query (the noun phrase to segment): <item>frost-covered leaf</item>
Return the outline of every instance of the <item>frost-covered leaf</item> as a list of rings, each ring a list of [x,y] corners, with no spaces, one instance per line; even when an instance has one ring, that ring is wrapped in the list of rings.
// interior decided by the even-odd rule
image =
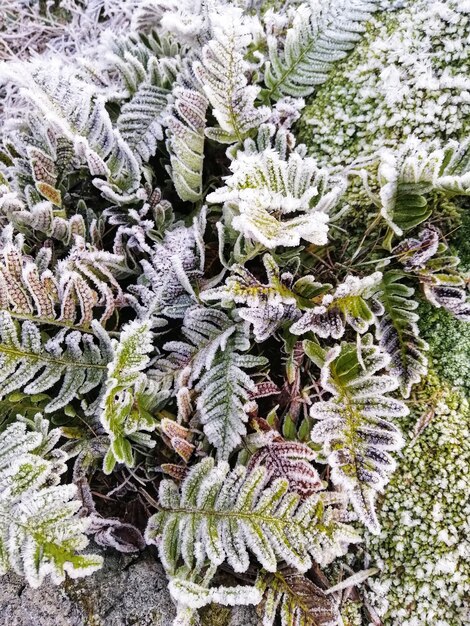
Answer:
[[[37,325],[27,319],[19,328],[7,312],[0,310],[0,398],[13,391],[20,390],[28,394],[36,394],[47,391],[60,384],[53,397],[43,409],[48,413],[64,407],[73,399],[82,396],[98,387],[105,377],[107,364],[111,357],[111,350],[109,337],[97,321],[92,321],[92,328],[98,340],[97,344],[92,334],[83,334],[75,329],[68,333],[66,328],[61,330],[51,339],[44,341]]]
[[[443,307],[457,319],[464,321],[470,321],[470,303],[465,288],[465,280],[457,268],[461,259],[447,253],[447,246],[444,242],[439,243],[438,233],[430,228],[422,230],[418,237],[404,240],[393,250],[403,264],[405,269],[411,274],[417,276],[422,285],[426,298],[436,307]],[[417,247],[420,251],[416,261],[416,254],[409,258],[410,251]]]
[[[153,350],[152,337],[149,321],[134,321],[125,326],[121,334],[119,342],[115,350],[113,359],[108,365],[105,393],[101,403],[100,414],[101,423],[110,438],[110,446],[104,461],[104,470],[108,475],[112,471],[116,462],[123,463],[129,467],[134,466],[134,455],[131,442],[138,435],[142,435],[141,431],[150,432],[156,428],[157,422],[148,411],[139,406],[138,395],[144,394],[149,383],[143,371],[148,365],[150,359],[148,354]],[[140,436],[139,441],[152,448],[156,444],[147,437]]]
[[[340,617],[336,603],[333,599],[328,597],[325,592],[306,577],[292,568],[285,568],[272,574],[263,571],[259,574],[256,585],[263,594],[263,598],[258,608],[258,613],[262,621],[262,626],[273,626],[277,615],[281,616],[281,626],[336,626]]]
[[[189,86],[177,84],[174,88],[172,94],[173,101],[169,115],[165,118],[167,142],[167,147],[170,154],[171,166],[171,176],[177,192],[181,199],[193,202],[197,201],[202,195],[202,179],[204,156],[204,147],[206,120],[208,101],[203,92],[194,85]]]
[[[283,560],[303,572],[310,567],[312,557],[319,563],[328,562],[343,551],[347,543],[359,539],[354,531],[331,515],[328,498],[324,501],[322,494],[315,494],[302,501],[299,495],[288,491],[288,482],[280,478],[267,487],[265,470],[259,467],[248,473],[242,465],[232,470],[225,462],[214,465],[213,459],[207,457],[193,468],[180,488],[171,481],[163,481],[160,486],[159,499],[159,511],[151,518],[146,533],[147,541],[159,544],[160,557],[166,570],[172,574],[181,558],[189,569],[193,567],[196,557],[200,562],[206,557],[216,566],[226,561],[237,572],[247,571],[250,551],[268,571],[275,571],[279,560]]]
[[[0,434],[0,576],[11,570],[25,578],[32,587],[39,587],[47,575],[56,584],[62,583],[66,574],[73,578],[89,575],[101,567],[102,557],[92,554],[79,554],[89,544],[85,534],[90,522],[88,518],[77,515],[82,503],[76,499],[76,487],[72,485],[60,485],[61,476],[66,470],[63,457],[61,464],[58,458],[48,454],[49,448],[44,442],[46,438],[58,439],[60,431],[42,432],[27,432],[25,423],[16,422]]]
[[[370,18],[373,11],[377,8],[378,2],[374,0],[327,0],[327,1],[301,5],[296,8],[292,25],[278,38],[274,35],[268,35],[269,59],[265,74],[265,82],[271,97],[277,99],[284,95],[299,97],[307,96],[313,93],[317,85],[324,83],[336,62],[344,58],[360,39],[365,29],[364,23]]]
[[[192,227],[185,227],[180,223],[175,224],[174,228],[167,231],[162,242],[154,245],[151,255],[150,262],[145,259],[141,261],[143,275],[137,285],[131,286],[129,290],[137,298],[129,299],[142,318],[161,313],[170,317],[183,317],[185,310],[196,303],[195,287],[204,267],[205,252],[203,238],[206,222],[205,213],[203,209],[199,216],[194,218]]]
[[[244,58],[248,47],[252,40],[251,25],[249,20],[238,7],[225,5],[224,9],[210,14],[213,38],[203,47],[200,61],[194,62],[193,68],[212,107],[212,112],[218,123],[219,128],[208,128],[205,133],[209,138],[222,143],[242,142],[249,133],[267,119],[270,110],[263,106],[256,108],[254,102],[260,90],[258,86],[248,84],[247,75],[250,68]]]
[[[269,148],[260,153],[239,152],[230,167],[232,174],[225,180],[226,186],[208,195],[207,200],[211,203],[223,203],[226,210],[231,212],[231,226],[243,234],[246,238],[260,243],[269,248],[280,246],[297,246],[302,239],[322,246],[327,240],[329,212],[337,203],[344,189],[343,184],[339,183],[329,186],[329,179],[327,171],[318,167],[315,160],[310,157],[302,158],[298,152],[293,152],[284,160],[275,150]]]
[[[278,478],[284,478],[288,480],[290,490],[294,491],[303,497],[307,497],[322,489],[322,482],[316,469],[312,466],[311,462],[315,457],[315,453],[305,444],[293,441],[286,442],[282,441],[278,442],[274,441],[258,450],[252,457],[248,466],[248,472],[257,467],[265,467],[268,480],[274,480]]]
[[[341,338],[344,334],[347,324],[360,333],[366,332],[372,324],[377,324],[377,317],[383,313],[383,307],[375,296],[377,289],[382,277],[381,272],[377,272],[363,278],[348,276],[336,289],[333,293],[324,295],[320,305],[306,311],[301,318],[291,326],[290,331],[294,334],[302,334],[311,331],[323,338],[332,337],[336,339]]]
[[[428,204],[426,196],[433,190],[440,191],[450,195],[468,195],[470,188],[470,170],[468,141],[460,143],[451,140],[444,148],[418,142],[411,137],[399,150],[385,149],[380,150],[380,164],[378,170],[378,180],[380,187],[381,214],[395,234],[400,235],[428,219],[432,211]]]
[[[250,395],[256,388],[255,383],[244,370],[262,366],[267,363],[266,358],[243,354],[251,347],[248,338],[248,330],[245,324],[240,324],[235,333],[231,333],[225,343],[224,349],[217,352],[213,358],[211,366],[200,379],[195,389],[199,394],[197,401],[197,408],[199,412],[199,417],[209,442],[217,449],[217,455],[219,459],[228,459],[229,455],[241,443],[241,438],[246,432],[245,424],[248,420],[247,405],[250,399]]]
[[[376,515],[374,502],[377,493],[382,491],[396,465],[389,451],[399,450],[403,444],[403,439],[397,427],[387,420],[406,415],[409,409],[401,402],[389,396],[389,392],[395,390],[399,384],[397,377],[377,373],[388,365],[389,357],[373,344],[371,335],[365,335],[359,348],[354,344],[337,345],[327,353],[325,363],[321,371],[321,383],[323,388],[332,394],[332,399],[314,403],[311,408],[311,416],[318,420],[311,433],[312,441],[322,444],[331,472],[331,480],[347,493],[359,517],[373,533],[377,533],[380,529]]]
[[[225,285],[201,292],[200,297],[205,302],[218,301],[224,306],[229,306],[233,304],[243,304],[248,306],[237,310],[241,317],[252,325],[256,341],[261,342],[272,336],[283,322],[295,319],[300,315],[296,309],[297,297],[292,290],[293,276],[288,272],[281,273],[279,268],[271,255],[266,254],[263,259],[268,279],[268,284],[261,283],[251,272],[241,265],[232,266],[230,275],[226,280]]]
[[[413,298],[414,294],[413,288],[401,282],[404,277],[401,272],[391,271],[384,274],[380,290],[377,295],[384,308],[384,313],[377,328],[377,334],[381,346],[390,356],[390,361],[387,367],[391,374],[399,380],[401,394],[405,398],[409,397],[412,386],[418,383],[427,372],[427,359],[423,353],[428,349],[426,342],[419,337],[419,329],[417,324],[419,317],[416,311],[418,304]]]

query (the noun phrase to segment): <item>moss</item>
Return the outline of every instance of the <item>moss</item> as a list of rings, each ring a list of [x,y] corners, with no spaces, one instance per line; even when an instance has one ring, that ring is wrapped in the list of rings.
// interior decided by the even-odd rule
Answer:
[[[463,626],[469,623],[470,560],[469,523],[470,509],[469,494],[470,456],[470,405],[462,394],[442,384],[437,373],[432,373],[424,383],[415,397],[412,414],[402,423],[408,435],[408,442],[398,469],[387,490],[380,516],[383,532],[378,536],[365,535],[366,550],[371,553],[382,571],[381,575],[368,581],[370,591],[366,592],[367,599],[381,617],[385,626]],[[419,436],[414,427],[420,423]]]
[[[445,6],[436,0],[417,0],[398,12],[379,12],[369,24],[365,35],[352,54],[339,64],[305,109],[298,129],[301,140],[310,146],[311,152],[326,164],[346,164],[383,146],[393,147],[412,134],[422,139],[441,139],[456,138],[464,134],[470,115],[470,106],[464,78],[470,69],[468,55],[456,42],[467,39],[470,31],[470,19],[456,0],[448,0]]]
[[[466,393],[470,395],[470,378],[469,374],[470,352],[470,324],[456,320],[445,309],[437,309],[428,304],[422,304],[420,308],[420,329],[422,337],[429,343],[429,354],[435,370],[442,379],[461,389]]]

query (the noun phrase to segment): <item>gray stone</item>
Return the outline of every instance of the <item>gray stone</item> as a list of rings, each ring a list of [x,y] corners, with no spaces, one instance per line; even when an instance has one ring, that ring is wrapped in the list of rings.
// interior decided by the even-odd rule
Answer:
[[[168,592],[166,576],[155,555],[149,551],[133,557],[111,553],[106,556],[104,568],[92,576],[76,580],[69,579],[59,587],[46,582],[38,589],[31,589],[22,578],[10,573],[0,578],[0,626],[171,626],[175,612],[174,607]],[[257,626],[259,622],[254,607],[236,607],[232,609],[212,604],[201,611],[201,626]]]
[[[22,578],[12,574],[8,574],[0,579],[0,607],[1,623],[10,626],[171,626],[174,614],[174,607],[166,587],[167,583],[164,571],[152,554],[147,553],[137,558],[133,558],[112,554],[106,557],[105,565],[103,569],[90,577],[77,580],[68,580],[59,587],[49,584],[43,584],[40,589],[34,590],[27,586]]]

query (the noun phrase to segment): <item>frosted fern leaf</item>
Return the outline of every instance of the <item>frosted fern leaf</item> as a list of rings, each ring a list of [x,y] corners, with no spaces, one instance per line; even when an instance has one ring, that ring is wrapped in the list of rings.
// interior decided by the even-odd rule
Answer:
[[[447,245],[439,240],[438,234],[435,230],[426,228],[416,237],[405,240],[393,250],[408,272],[417,276],[423,287],[426,298],[436,307],[443,307],[457,319],[464,321],[470,321],[470,305],[465,288],[465,280],[456,269],[460,261],[458,257],[446,254]]]
[[[139,394],[144,394],[149,381],[143,372],[150,362],[149,353],[153,350],[152,341],[152,335],[149,321],[134,321],[125,326],[121,334],[119,342],[115,350],[113,359],[108,365],[106,386],[100,409],[100,420],[110,439],[110,447],[105,457],[103,467],[106,474],[112,473],[116,462],[123,463],[129,467],[134,467],[134,455],[131,443],[133,438],[148,447],[152,447],[156,444],[143,431],[150,432],[154,430],[157,423],[150,413],[140,408],[137,400]]]
[[[171,579],[169,585],[169,591],[174,601],[181,607],[188,607],[192,609],[198,609],[213,603],[224,606],[234,606],[255,605],[259,603],[261,599],[261,595],[258,589],[249,585],[221,586],[211,587],[188,580],[178,576]]]
[[[31,203],[27,206],[20,199],[16,202],[8,202],[4,196],[0,198],[0,205],[2,213],[6,216],[8,220],[18,231],[23,232],[42,233],[67,245],[77,236],[84,238],[86,234],[86,226],[83,217],[78,213],[66,218],[56,215],[53,204],[49,201],[41,200],[37,202]]]
[[[290,247],[299,245],[302,239],[323,246],[327,241],[329,212],[337,203],[343,191],[343,185],[339,183],[328,190],[328,175],[326,170],[318,168],[314,158],[303,158],[296,152],[290,154],[286,161],[275,151],[268,149],[260,153],[248,153],[240,152],[230,166],[232,173],[226,180],[226,186],[208,195],[207,200],[211,203],[223,203],[225,208],[232,216],[231,225],[248,239],[259,242],[268,248],[284,245]]]
[[[141,263],[144,275],[137,285],[133,285],[129,290],[135,297],[131,302],[141,317],[159,313],[172,317],[183,317],[186,309],[196,303],[195,287],[204,267],[205,252],[203,238],[206,222],[204,209],[199,216],[194,219],[192,227],[186,227],[178,223],[173,229],[166,232],[164,240],[153,247],[150,262],[144,259]]]
[[[252,457],[248,466],[248,471],[259,466],[266,468],[267,477],[270,481],[279,478],[284,478],[288,480],[290,490],[296,492],[302,497],[307,497],[322,489],[322,483],[318,473],[310,462],[315,459],[315,454],[307,445],[297,442],[274,441],[258,450]]]
[[[296,318],[299,314],[296,309],[297,296],[291,289],[293,278],[292,274],[285,272],[281,275],[280,270],[271,255],[264,255],[263,262],[268,278],[268,284],[263,284],[244,267],[239,265],[232,266],[231,275],[227,278],[224,286],[211,289],[201,292],[200,296],[203,301],[219,301],[224,306],[229,306],[233,303],[246,305],[248,306],[237,310],[240,316],[252,325],[256,341],[261,342],[273,335],[282,323]]]
[[[209,442],[217,449],[217,457],[223,460],[227,459],[232,451],[240,444],[241,438],[246,432],[245,424],[248,420],[247,406],[250,400],[250,394],[255,391],[256,385],[244,370],[264,366],[268,361],[264,358],[242,353],[250,349],[248,330],[245,325],[240,324],[236,332],[231,334],[226,341],[223,351],[218,351],[213,358],[210,368],[203,375],[195,388],[198,393],[197,406],[199,417]]]
[[[92,175],[109,177],[112,182],[124,189],[133,191],[141,178],[139,165],[130,148],[114,128],[104,105],[104,101],[95,87],[88,82],[74,68],[60,63],[56,58],[54,62],[27,67],[23,64],[17,67],[13,65],[4,72],[10,81],[20,85],[23,93],[51,126],[73,144],[75,155],[86,163]]]
[[[147,162],[156,153],[157,141],[163,139],[162,119],[168,103],[168,90],[148,83],[144,83],[139,86],[137,93],[133,95],[132,99],[124,104],[117,120],[117,127],[129,147],[137,154],[143,162]]]
[[[162,347],[171,354],[155,362],[156,368],[161,372],[173,370],[180,373],[180,377],[184,379],[185,384],[190,387],[198,380],[203,372],[210,370],[218,352],[226,349],[229,338],[237,332],[237,324],[224,313],[213,309],[207,309],[200,307],[194,307],[187,310],[183,320],[182,333],[186,341],[174,341],[168,342]]]
[[[398,150],[381,149],[381,160],[378,170],[378,180],[380,187],[381,214],[395,234],[400,235],[424,221],[432,214],[425,196],[434,189],[450,195],[467,195],[470,191],[470,152],[467,141],[460,144],[452,141],[443,148],[438,148],[410,139]]]
[[[50,412],[63,408],[73,399],[94,390],[101,384],[106,372],[106,365],[110,357],[111,349],[108,336],[97,321],[92,321],[92,328],[98,339],[98,346],[91,334],[82,334],[78,331],[67,332],[65,328],[44,343],[39,329],[33,322],[28,320],[23,322],[20,333],[18,327],[7,312],[0,310],[0,398],[13,391],[20,390],[28,394],[37,394],[50,390],[61,381],[60,389],[54,392],[54,397],[45,405],[45,411]]]
[[[323,451],[331,468],[331,480],[347,493],[358,516],[371,532],[378,533],[380,529],[374,506],[376,493],[382,491],[396,465],[389,452],[400,449],[404,443],[400,431],[387,420],[406,415],[409,411],[403,403],[388,396],[389,392],[395,390],[399,384],[397,378],[384,374],[376,374],[388,365],[390,358],[372,343],[372,335],[364,335],[359,351],[355,344],[343,344],[330,349],[326,356],[325,363],[321,370],[321,383],[323,388],[332,394],[331,400],[318,402],[311,406],[311,416],[318,420],[311,433],[312,441],[323,445]]]
[[[66,470],[63,456],[49,454],[50,446],[60,435],[60,431],[42,432],[26,432],[25,423],[16,422],[0,434],[0,576],[11,570],[25,578],[32,587],[38,587],[48,575],[56,585],[64,581],[66,573],[73,578],[89,575],[101,567],[102,557],[91,554],[79,554],[89,544],[85,534],[91,520],[77,514],[81,506],[75,485],[60,485],[61,476]]]
[[[273,35],[268,36],[269,59],[265,73],[265,82],[271,97],[277,100],[284,95],[303,97],[312,94],[316,86],[325,82],[335,63],[344,58],[360,39],[365,29],[363,23],[370,19],[372,13],[377,7],[378,2],[374,0],[328,0],[324,2],[311,4],[302,4],[296,9],[292,25],[283,36],[283,50],[279,52],[279,40]]]
[[[202,176],[203,170],[206,117],[208,102],[203,93],[194,86],[188,87],[181,85],[176,85],[172,93],[174,101],[170,109],[170,113],[165,119],[167,140],[166,144],[170,155],[171,167],[171,176],[177,192],[181,199],[193,202],[197,201],[202,195]]]
[[[384,313],[377,328],[377,334],[380,344],[384,351],[390,355],[390,361],[387,367],[391,375],[399,380],[401,394],[405,398],[409,397],[412,386],[418,383],[427,372],[427,359],[423,353],[428,349],[427,343],[419,337],[419,329],[417,324],[419,317],[415,311],[418,307],[418,303],[413,299],[414,289],[400,282],[404,275],[400,272],[385,272],[378,297],[384,308]]]
[[[346,277],[345,281],[337,287],[334,293],[324,295],[320,305],[306,311],[300,319],[292,325],[290,329],[293,334],[301,334],[311,331],[323,338],[332,337],[336,339],[341,338],[344,334],[347,324],[360,333],[366,332],[372,324],[377,323],[377,317],[383,313],[383,307],[374,296],[382,277],[380,271],[363,278],[351,276]]]
[[[147,541],[158,543],[161,560],[166,570],[172,573],[181,559],[190,569],[197,558],[201,561],[207,557],[215,566],[227,561],[236,572],[246,571],[249,566],[249,550],[268,571],[276,571],[278,560],[284,560],[300,571],[305,571],[310,567],[312,557],[319,562],[328,562],[332,557],[330,550],[341,553],[345,546],[342,542],[357,541],[357,535],[351,528],[334,518],[327,500],[323,501],[320,494],[313,495],[301,502],[299,495],[288,491],[288,481],[281,479],[274,481],[270,487],[265,487],[266,473],[260,466],[249,473],[240,464],[232,471],[227,463],[214,464],[213,458],[206,458],[192,469],[180,488],[171,481],[165,480],[160,484],[159,499],[160,510],[151,518],[146,533]],[[327,537],[328,550],[324,549],[323,540]]]
[[[220,128],[208,128],[205,133],[209,138],[222,143],[242,142],[249,133],[267,119],[270,110],[263,106],[256,108],[254,102],[260,90],[256,85],[249,85],[246,75],[251,67],[244,59],[252,39],[249,26],[242,10],[237,7],[224,6],[224,12],[211,14],[213,38],[202,48],[201,61],[194,62],[193,68],[212,107],[212,112],[218,123]]]

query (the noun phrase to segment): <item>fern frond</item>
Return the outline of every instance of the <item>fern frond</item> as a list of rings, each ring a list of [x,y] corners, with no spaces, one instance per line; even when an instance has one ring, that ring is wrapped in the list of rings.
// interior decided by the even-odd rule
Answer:
[[[108,32],[103,36],[110,51],[107,56],[107,70],[118,74],[123,87],[123,94],[119,94],[120,98],[131,99],[138,91],[143,84],[159,86],[169,91],[177,75],[180,67],[180,56],[181,48],[172,37],[160,36],[153,30],[145,35],[133,32],[128,36],[124,37],[120,35]]]
[[[470,321],[470,305],[465,288],[465,280],[456,269],[460,262],[460,258],[447,254],[447,244],[439,241],[438,233],[433,229],[427,228],[422,230],[417,237],[404,240],[393,251],[410,274],[417,276],[424,289],[425,296],[434,306],[444,308],[456,318],[462,321]]]
[[[390,358],[372,343],[372,335],[364,335],[359,351],[355,344],[342,344],[331,349],[326,355],[325,363],[321,370],[322,387],[333,395],[331,400],[318,402],[311,407],[311,416],[318,420],[311,433],[312,441],[322,444],[331,469],[331,478],[334,483],[346,491],[359,517],[372,532],[378,533],[380,529],[374,506],[375,495],[382,490],[395,466],[395,462],[388,452],[402,448],[403,440],[399,430],[386,420],[406,415],[409,409],[401,402],[386,395],[398,387],[398,378],[376,373],[388,365]]]
[[[60,478],[66,469],[64,456],[48,454],[61,433],[58,429],[48,432],[48,421],[42,420],[38,425],[41,430],[27,433],[25,424],[21,422],[12,423],[0,436],[0,576],[11,570],[24,577],[32,587],[39,587],[46,576],[50,576],[55,585],[61,583],[67,574],[73,578],[89,575],[101,567],[103,559],[98,555],[80,553],[88,544],[85,534],[90,520],[77,514],[81,506],[81,501],[76,499],[77,489],[74,485],[60,485]]]
[[[146,435],[141,431],[152,432],[156,427],[157,423],[150,413],[139,406],[139,395],[145,394],[146,388],[150,383],[143,372],[147,367],[150,360],[149,354],[153,349],[150,322],[134,321],[125,326],[121,334],[119,342],[115,350],[113,359],[108,365],[108,369],[105,390],[100,409],[100,417],[101,423],[110,438],[110,447],[104,459],[103,467],[105,474],[110,474],[114,468],[116,462],[123,463],[129,467],[134,467],[134,455],[130,439],[134,439],[150,448],[156,444]]]
[[[285,568],[272,574],[263,571],[258,575],[256,586],[263,594],[263,598],[258,608],[258,613],[262,620],[262,626],[273,626],[278,613],[281,618],[281,626],[336,626],[340,617],[335,600],[302,574],[291,568]]]
[[[53,249],[44,245],[38,252],[34,261],[23,253],[24,240],[20,235],[13,240],[13,229],[9,226],[2,231],[0,239],[0,309],[8,312],[13,318],[23,320],[29,319],[38,322],[71,328],[77,320],[77,312],[80,316],[78,323],[80,329],[88,329],[93,318],[97,316],[96,307],[104,308],[100,321],[102,325],[109,318],[123,297],[121,289],[113,274],[122,262],[122,258],[112,254],[86,248],[84,240],[77,236],[75,243],[66,259],[59,261],[53,270],[49,269]]]
[[[404,277],[403,273],[398,271],[385,273],[377,296],[384,308],[384,313],[377,328],[377,336],[384,351],[390,355],[390,362],[387,368],[392,376],[396,377],[399,381],[401,394],[405,399],[409,397],[412,386],[418,383],[427,372],[427,358],[422,353],[428,349],[427,343],[419,337],[419,329],[417,323],[419,316],[415,311],[419,304],[413,299],[414,289],[400,282]]]
[[[194,86],[186,86],[177,84],[174,89],[172,95],[174,101],[165,122],[167,129],[167,148],[170,155],[172,179],[178,194],[182,200],[195,202],[202,197],[202,179],[204,155],[204,145],[206,121],[206,113],[208,105],[208,101],[204,94]]]
[[[49,390],[62,380],[60,389],[54,393],[54,398],[43,408],[47,412],[52,412],[66,406],[73,399],[94,390],[100,385],[106,373],[106,366],[111,354],[111,348],[109,338],[98,322],[92,321],[92,327],[98,339],[98,346],[91,334],[82,334],[78,331],[63,329],[54,337],[44,342],[38,327],[32,321],[24,321],[20,330],[6,311],[0,311],[0,399],[15,390],[23,391],[28,394],[36,394]]]
[[[327,499],[323,500],[322,495],[316,494],[301,502],[299,495],[288,492],[288,482],[281,479],[274,481],[270,487],[265,486],[266,475],[264,468],[257,468],[250,473],[241,465],[232,470],[227,463],[214,464],[213,458],[206,458],[193,468],[179,489],[174,482],[166,480],[161,483],[159,495],[159,510],[150,520],[146,533],[147,541],[159,543],[160,557],[165,568],[171,575],[181,558],[187,567],[192,568],[196,558],[200,562],[207,558],[216,566],[225,561],[237,572],[246,571],[249,565],[249,550],[268,571],[276,571],[278,560],[284,560],[302,572],[310,568],[312,556],[319,563],[329,562],[335,549],[339,555],[345,547],[342,542],[357,541],[357,534],[349,527],[333,518]],[[323,543],[325,537],[332,549],[325,549]]]
[[[425,221],[430,216],[432,211],[428,205],[426,195],[435,190],[451,195],[468,195],[470,191],[470,153],[468,141],[459,143],[452,141],[443,148],[432,149],[433,147],[410,138],[398,151],[385,149],[381,150],[381,160],[378,170],[378,179],[380,187],[381,214],[395,234],[399,235]]]
[[[361,38],[365,28],[363,24],[369,19],[379,4],[374,0],[327,0],[326,2],[311,4],[301,4],[296,10],[292,25],[283,36],[283,50],[279,52],[279,42],[273,34],[268,37],[269,57],[264,78],[270,97],[276,100],[285,95],[297,97],[303,97],[312,94],[316,86],[325,82],[334,63],[344,58]]]
[[[271,255],[267,254],[262,257],[268,278],[268,284],[263,284],[244,267],[240,265],[232,266],[230,275],[223,286],[200,292],[201,301],[219,301],[224,306],[229,306],[234,303],[248,306],[237,310],[240,316],[252,325],[256,341],[261,342],[273,335],[283,322],[296,319],[299,315],[296,309],[297,296],[292,289],[293,276],[287,272],[281,274],[278,266]]]
[[[213,39],[204,46],[201,53],[201,61],[194,62],[193,68],[212,107],[213,114],[219,124],[219,128],[208,128],[205,133],[209,138],[222,143],[242,142],[245,137],[269,117],[269,109],[263,106],[256,108],[254,102],[260,90],[257,86],[248,84],[247,73],[250,68],[244,58],[252,38],[247,21],[240,8],[226,5],[222,14],[211,14]]]
[[[237,324],[224,313],[218,310],[195,307],[187,310],[183,320],[182,333],[187,341],[172,341],[164,344],[163,349],[171,353],[166,357],[156,362],[160,370],[172,369],[178,371],[184,378],[186,386],[190,387],[199,379],[203,371],[209,371],[218,352],[225,350],[229,339],[237,330]]]
[[[301,238],[321,246],[327,242],[329,212],[337,203],[345,188],[340,182],[328,190],[328,172],[319,168],[313,158],[302,158],[298,152],[291,153],[285,161],[275,150],[269,148],[259,153],[251,153],[239,152],[230,167],[232,175],[227,177],[225,186],[208,195],[207,200],[211,203],[224,203],[224,208],[232,215],[231,226],[240,232],[247,238],[259,242],[268,248],[285,245],[290,247],[299,245]],[[292,213],[296,216],[288,218]]]
[[[344,282],[337,287],[334,293],[324,295],[320,305],[306,311],[302,317],[291,326],[290,331],[294,334],[299,335],[311,331],[324,338],[331,337],[336,339],[341,338],[344,334],[347,324],[360,333],[366,332],[372,324],[377,323],[377,317],[383,313],[383,308],[374,295],[383,276],[379,271],[363,278],[347,276]]]
[[[163,115],[168,104],[168,90],[145,82],[141,84],[131,100],[123,105],[117,121],[117,127],[127,144],[140,158],[143,162],[147,162],[156,153],[157,141],[163,139],[163,131],[162,127]]]
[[[162,314],[172,317],[183,317],[185,311],[196,303],[197,299],[195,293],[197,282],[203,271],[205,255],[203,239],[206,223],[205,208],[194,218],[192,227],[186,227],[179,223],[175,224],[174,228],[166,232],[164,240],[153,247],[150,262],[146,260],[141,261],[144,275],[139,283],[130,287],[129,291],[137,297],[131,301],[141,317],[157,314]]]
[[[104,99],[95,88],[81,77],[75,69],[56,61],[43,65],[39,64],[26,68],[23,64],[15,69],[13,65],[5,73],[10,81],[20,85],[24,96],[30,100],[34,108],[39,111],[49,124],[73,144],[75,155],[85,162],[93,176],[105,176],[113,183],[128,191],[135,190],[140,180],[140,167],[130,148],[114,128],[105,107]]]
[[[76,235],[85,239],[87,232],[85,222],[82,215],[78,213],[71,215],[69,219],[58,214],[51,202],[44,200],[28,202],[28,207],[19,199],[15,202],[8,201],[5,197],[0,198],[0,208],[3,214],[8,220],[19,232],[28,233],[40,233],[59,241],[68,246]]]
[[[195,389],[200,393],[197,403],[200,419],[209,442],[216,447],[218,459],[225,460],[241,441],[241,437],[246,433],[245,424],[248,420],[247,405],[250,399],[250,392],[254,391],[256,387],[253,381],[243,370],[262,366],[268,362],[264,357],[258,357],[242,353],[250,349],[248,329],[246,325],[239,325],[236,331],[226,339],[224,350],[217,352],[212,361],[211,366],[200,379]]]
[[[318,471],[310,464],[315,457],[315,453],[306,445],[300,442],[284,441],[274,441],[259,449],[251,458],[248,467],[248,471],[252,471],[256,467],[261,466],[266,469],[267,479],[270,481],[280,478],[288,479],[290,490],[296,492],[302,497],[307,497],[322,489],[322,484]]]

